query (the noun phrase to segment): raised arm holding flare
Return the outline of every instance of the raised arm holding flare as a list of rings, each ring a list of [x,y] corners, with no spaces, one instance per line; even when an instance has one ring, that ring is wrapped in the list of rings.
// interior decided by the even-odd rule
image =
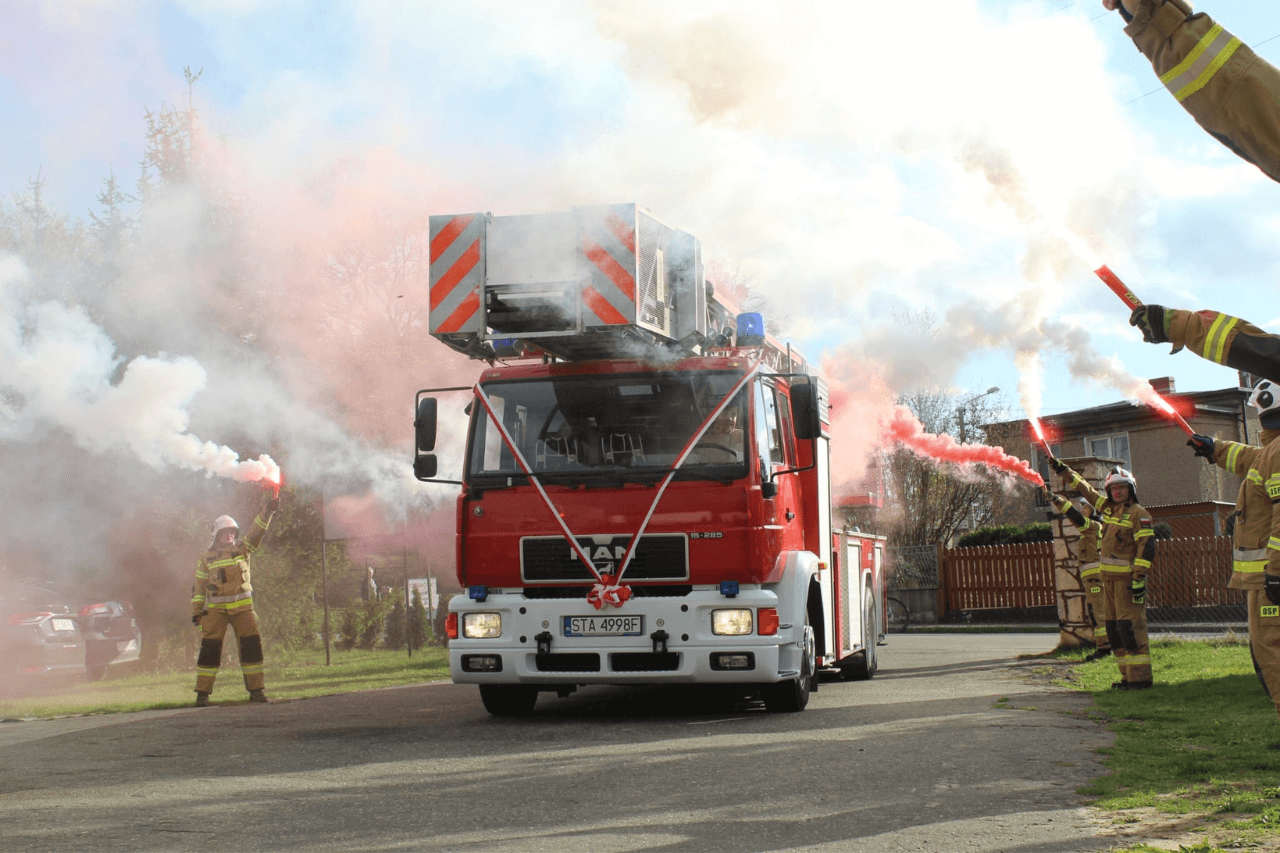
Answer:
[[[1270,334],[1245,320],[1209,310],[1195,312],[1168,308],[1153,303],[1138,306],[1131,314],[1130,323],[1142,331],[1144,340],[1151,343],[1173,343],[1175,352],[1185,347],[1205,359],[1280,383],[1280,336]]]
[[[1137,502],[1136,479],[1124,468],[1113,468],[1104,480],[1104,494],[1097,491],[1083,478],[1060,460],[1053,458],[1048,463],[1063,478],[1066,486],[1075,488],[1095,510],[1094,519],[1101,527],[1099,546],[1104,623],[1109,643],[1122,679],[1112,684],[1115,689],[1144,689],[1153,686],[1145,607],[1146,584],[1154,553],[1154,532],[1152,515]]]
[[[1103,0],[1104,8],[1119,10],[1127,22],[1125,32],[1151,63],[1160,80],[1197,123],[1236,154],[1254,164],[1274,180],[1280,181],[1280,71],[1204,13],[1196,13],[1182,0]]]

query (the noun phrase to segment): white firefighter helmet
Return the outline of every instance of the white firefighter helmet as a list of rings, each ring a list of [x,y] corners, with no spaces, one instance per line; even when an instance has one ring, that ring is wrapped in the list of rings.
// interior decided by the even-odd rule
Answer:
[[[1136,484],[1136,480],[1131,472],[1119,466],[1111,468],[1103,482],[1104,490],[1110,498],[1110,487],[1114,485],[1127,484],[1130,489],[1130,498],[1133,502],[1137,503]]]
[[[234,529],[238,534],[239,526],[235,520],[230,515],[223,515],[216,518],[212,525],[212,540],[216,542],[218,535],[222,530],[229,529]]]
[[[1257,410],[1263,426],[1269,428],[1280,427],[1280,387],[1269,380],[1263,379],[1255,386],[1247,402]]]

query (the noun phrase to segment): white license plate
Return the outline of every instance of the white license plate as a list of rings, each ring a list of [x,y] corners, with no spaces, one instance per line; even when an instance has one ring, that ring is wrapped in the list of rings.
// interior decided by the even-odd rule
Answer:
[[[563,617],[563,636],[584,637],[609,636],[638,636],[643,634],[643,617],[638,615],[618,616]]]
[[[51,621],[51,626],[54,631],[74,631],[75,627],[72,619],[54,618]]]

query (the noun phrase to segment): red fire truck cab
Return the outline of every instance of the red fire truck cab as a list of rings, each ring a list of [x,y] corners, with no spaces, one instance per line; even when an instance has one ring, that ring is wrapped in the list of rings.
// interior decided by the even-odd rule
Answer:
[[[864,679],[873,676],[884,623],[883,539],[833,530],[826,386],[799,355],[766,337],[759,314],[738,315],[719,303],[702,276],[699,242],[631,204],[536,216],[494,217],[488,214],[431,217],[431,333],[451,347],[489,362],[473,388],[457,512],[457,576],[466,591],[449,604],[450,666],[454,682],[478,684],[485,708],[497,716],[529,713],[542,690],[565,695],[582,684],[684,683],[752,685],[772,712],[803,710],[823,668]],[[417,400],[415,473],[423,481],[436,482],[437,397],[423,390]]]

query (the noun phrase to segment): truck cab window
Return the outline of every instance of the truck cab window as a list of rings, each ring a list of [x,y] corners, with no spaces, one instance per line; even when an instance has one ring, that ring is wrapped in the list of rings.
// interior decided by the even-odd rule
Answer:
[[[742,376],[738,371],[714,371],[698,373],[657,373],[606,375],[577,375],[486,383],[485,388],[495,411],[531,470],[550,483],[607,485],[622,480],[655,481],[667,473],[710,414],[717,409]],[[732,481],[746,476],[747,455],[743,427],[746,423],[745,392],[738,392],[695,445],[674,476]],[[467,476],[483,478],[478,484],[485,488],[504,487],[508,478],[524,474],[482,407],[477,407]]]

